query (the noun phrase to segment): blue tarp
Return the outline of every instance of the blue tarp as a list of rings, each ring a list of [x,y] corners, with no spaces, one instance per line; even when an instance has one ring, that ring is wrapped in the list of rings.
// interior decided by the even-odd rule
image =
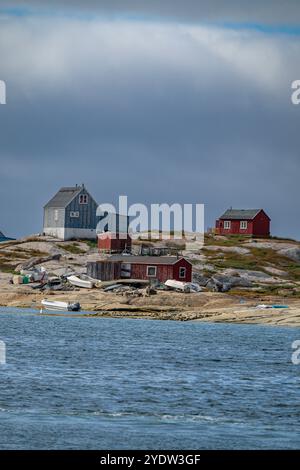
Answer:
[[[7,241],[14,240],[13,238],[6,237],[0,230],[0,243],[3,242]]]

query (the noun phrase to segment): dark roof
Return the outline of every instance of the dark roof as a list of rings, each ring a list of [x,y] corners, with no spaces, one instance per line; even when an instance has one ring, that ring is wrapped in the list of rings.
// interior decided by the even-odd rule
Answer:
[[[6,238],[4,234],[0,231],[0,238]]]
[[[172,265],[176,264],[179,260],[183,259],[182,257],[178,258],[175,256],[143,256],[121,255],[113,255],[108,258],[108,261],[115,261],[133,264],[137,263],[138,264],[144,264],[151,265],[149,264],[158,265]]]
[[[44,207],[46,208],[53,207],[60,208],[64,208],[68,206],[68,205],[76,195],[80,193],[80,191],[84,188],[81,186],[78,186],[74,187],[64,187],[59,190],[55,195]]]
[[[235,220],[251,220],[255,218],[255,216],[263,209],[228,209],[220,218],[220,219]]]

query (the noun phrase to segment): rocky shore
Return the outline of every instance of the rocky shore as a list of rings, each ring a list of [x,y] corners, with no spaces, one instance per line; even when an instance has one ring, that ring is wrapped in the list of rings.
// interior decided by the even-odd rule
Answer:
[[[226,240],[218,238],[209,238],[204,248],[198,253],[185,253],[193,263],[194,279],[202,286],[203,292],[186,294],[172,291],[158,291],[155,295],[134,296],[120,295],[97,288],[91,289],[76,289],[71,291],[43,292],[32,289],[30,285],[14,285],[10,283],[13,274],[25,263],[32,263],[33,259],[42,261],[47,270],[55,275],[62,275],[68,270],[79,272],[84,272],[87,260],[94,260],[99,256],[95,247],[85,242],[62,242],[42,237],[32,237],[0,245],[0,306],[28,308],[36,308],[39,312],[41,299],[48,298],[52,300],[79,301],[84,311],[89,311],[91,316],[100,317],[114,317],[143,318],[165,320],[246,323],[287,326],[300,326],[300,254],[299,243],[279,240],[266,241],[240,240]],[[284,309],[256,309],[258,304],[286,304],[289,308]]]
[[[272,304],[280,303],[281,299],[274,297],[253,298],[248,300],[222,293],[206,292],[188,294],[173,292],[159,292],[155,295],[144,298],[135,298],[129,299],[121,297],[113,293],[106,293],[99,289],[83,289],[67,292],[50,293],[46,294],[29,290],[27,286],[15,286],[8,283],[8,275],[3,273],[0,277],[0,306],[27,308],[33,308],[39,311],[42,299],[46,297],[53,300],[79,301],[84,311],[89,311],[91,316],[100,317],[113,317],[142,318],[162,320],[219,322],[242,323],[250,323],[287,326],[300,326],[300,300],[295,299],[288,301],[289,309],[272,309],[260,310],[255,307],[262,302]]]

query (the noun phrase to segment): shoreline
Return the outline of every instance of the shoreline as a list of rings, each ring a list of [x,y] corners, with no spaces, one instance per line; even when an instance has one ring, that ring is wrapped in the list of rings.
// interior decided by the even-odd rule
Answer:
[[[101,259],[98,250],[84,241],[64,242],[44,236],[33,236],[1,245],[0,282],[0,305],[5,307],[32,308],[39,310],[43,299],[80,303],[82,310],[89,312],[91,316],[114,318],[138,318],[164,320],[246,324],[258,324],[300,327],[300,243],[283,240],[239,240],[227,238],[207,236],[206,245],[198,254],[186,252],[186,257],[192,262],[195,281],[202,287],[202,292],[189,294],[173,291],[155,290],[151,292],[146,289],[113,291],[104,292],[105,282],[94,289],[74,288],[70,286],[63,290],[46,289],[42,292],[31,288],[32,284],[12,284],[12,273],[20,272],[28,263],[43,266],[51,277],[60,278],[68,272],[85,273],[87,262]],[[259,304],[275,305],[288,305],[289,309],[256,309]]]
[[[100,289],[86,290],[82,289],[70,292],[40,293],[33,292],[18,286],[10,286],[5,293],[0,291],[0,306],[5,308],[36,309],[38,314],[41,300],[45,298],[52,298],[50,300],[79,301],[84,314],[69,313],[65,312],[57,315],[88,317],[93,318],[124,318],[158,320],[185,321],[220,323],[253,324],[280,326],[300,327],[300,299],[294,299],[284,299],[276,297],[243,299],[228,294],[205,292],[190,294],[186,294],[175,292],[160,292],[155,295],[143,298],[130,299],[110,293],[105,293]],[[256,309],[256,305],[261,303],[272,304],[288,303],[289,309]],[[50,313],[46,315],[56,315],[56,313]]]

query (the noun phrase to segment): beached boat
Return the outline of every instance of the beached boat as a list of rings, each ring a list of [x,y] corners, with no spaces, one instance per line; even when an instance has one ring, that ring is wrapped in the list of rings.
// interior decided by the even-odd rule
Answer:
[[[94,287],[94,283],[92,280],[88,279],[83,279],[77,276],[73,275],[67,277],[68,282],[72,285],[78,287],[91,289]]]
[[[176,280],[170,279],[165,282],[165,286],[169,288],[169,289],[173,289],[185,292],[200,292],[201,290],[200,286],[196,283],[178,281]]]
[[[41,311],[44,309],[46,310],[57,311],[79,311],[81,307],[79,303],[78,302],[70,303],[72,302],[56,301],[52,301],[45,299],[41,301],[42,306]]]
[[[290,307],[287,305],[276,305],[278,304],[272,305],[264,304],[260,304],[255,307],[257,309],[286,309]]]

